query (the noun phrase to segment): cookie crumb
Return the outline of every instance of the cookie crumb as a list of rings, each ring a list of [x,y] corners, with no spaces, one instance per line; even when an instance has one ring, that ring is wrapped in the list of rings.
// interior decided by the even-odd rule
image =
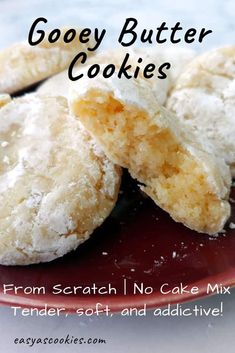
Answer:
[[[231,229],[235,229],[235,223],[231,222],[229,225],[230,230]]]
[[[214,234],[209,237],[209,240],[216,240],[219,236],[219,234],[217,233]]]
[[[226,232],[226,230],[224,229],[220,231],[219,230],[219,234],[225,234]]]

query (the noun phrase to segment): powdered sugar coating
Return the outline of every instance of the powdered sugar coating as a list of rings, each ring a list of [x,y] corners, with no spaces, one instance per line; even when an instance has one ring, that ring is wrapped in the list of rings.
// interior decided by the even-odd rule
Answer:
[[[88,44],[81,44],[76,35],[75,39],[71,42],[66,44],[63,40],[63,35],[66,31],[66,27],[61,30],[61,38],[56,42],[51,44],[47,39],[47,37],[40,43],[35,46],[30,46],[28,42],[17,43],[7,48],[0,51],[0,92],[12,93],[16,92],[59,72],[66,68],[77,53],[86,50]],[[79,35],[80,30],[76,29]]]
[[[0,146],[0,158],[1,162],[0,173],[0,263],[7,265],[22,265],[39,262],[50,261],[74,249],[88,238],[95,228],[99,226],[111,211],[116,202],[120,180],[120,169],[107,159],[95,142],[79,123],[69,114],[66,99],[59,97],[46,98],[36,94],[31,94],[21,98],[15,99],[0,110],[0,142],[8,142]]]
[[[180,76],[177,81],[167,103],[168,108],[175,112],[178,119],[179,119],[202,136],[205,135],[211,142],[214,146],[217,154],[224,158],[226,162],[230,165],[233,176],[235,176],[235,46],[231,46],[214,50],[206,53],[194,59]]]

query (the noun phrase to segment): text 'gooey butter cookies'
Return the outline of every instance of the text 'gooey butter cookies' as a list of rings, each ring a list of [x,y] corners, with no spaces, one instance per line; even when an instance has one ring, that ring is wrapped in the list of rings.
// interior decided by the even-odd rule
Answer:
[[[197,231],[212,234],[221,231],[230,214],[230,206],[228,202],[228,198],[231,182],[230,172],[223,159],[216,159],[209,145],[203,146],[202,142],[188,130],[182,126],[173,115],[158,104],[149,84],[145,80],[133,81],[121,80],[114,78],[105,80],[101,78],[96,80],[87,80],[81,89],[80,84],[72,83],[69,100],[71,110],[99,142],[102,146],[106,154],[113,162],[129,169],[131,175],[145,185],[141,187],[156,203],[170,214],[174,220],[181,222],[188,227]]]

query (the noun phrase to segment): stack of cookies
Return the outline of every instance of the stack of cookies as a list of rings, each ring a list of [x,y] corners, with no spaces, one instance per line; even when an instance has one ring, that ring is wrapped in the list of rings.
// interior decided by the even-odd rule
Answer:
[[[122,168],[127,168],[132,176],[139,182],[140,188],[175,220],[194,230],[211,235],[222,231],[230,215],[229,195],[231,184],[231,174],[235,174],[235,47],[220,48],[197,57],[192,51],[181,49],[131,50],[130,55],[133,61],[140,56],[155,62],[168,61],[172,63],[170,75],[164,80],[139,78],[130,80],[113,77],[107,79],[100,77],[73,82],[67,78],[67,67],[78,51],[78,43],[71,42],[65,46],[59,42],[54,45],[44,41],[39,47],[31,47],[26,43],[20,43],[2,51],[0,55],[0,205],[1,216],[0,225],[0,263],[6,265],[22,265],[50,261],[76,248],[87,239],[92,233],[109,215],[117,201],[122,172]],[[87,64],[98,63],[102,65],[112,62],[118,67],[124,52],[117,49],[91,56]],[[12,99],[9,95],[20,91],[49,77],[34,92]],[[80,50],[86,50],[84,43]]]

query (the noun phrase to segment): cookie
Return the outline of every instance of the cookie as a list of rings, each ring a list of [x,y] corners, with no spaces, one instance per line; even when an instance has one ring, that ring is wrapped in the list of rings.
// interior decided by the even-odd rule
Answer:
[[[2,107],[11,101],[11,98],[9,94],[0,93],[0,108]]]
[[[136,49],[136,54],[144,55],[147,61],[155,63],[155,59],[159,62],[168,62],[172,65],[168,72],[168,76],[166,80],[168,81],[166,96],[163,102],[159,103],[164,103],[170,91],[175,83],[175,81],[182,72],[185,66],[189,63],[195,58],[196,54],[195,50],[188,49],[181,47],[176,48],[171,46],[162,48],[158,47],[144,48]]]
[[[112,49],[101,52],[93,56],[88,59],[86,65],[81,65],[80,69],[96,63],[99,64],[108,64],[112,63],[118,67],[120,67],[123,59],[128,51],[130,55],[130,62],[133,66],[136,64],[139,57],[143,58],[143,62],[146,66],[149,63],[153,63],[158,66],[165,62],[170,62],[172,66],[170,70],[168,70],[168,78],[160,80],[155,77],[148,79],[152,85],[157,99],[161,104],[165,104],[168,94],[172,87],[176,79],[179,75],[182,69],[195,55],[194,51],[186,49],[180,48],[177,49],[169,47],[161,50],[157,48],[151,49],[147,48],[137,49]],[[70,81],[68,77],[68,71],[67,70],[50,78],[41,84],[38,89],[41,94],[50,95],[59,95],[67,97],[69,91]],[[81,87],[83,78],[81,80]]]
[[[158,205],[169,213],[173,219],[196,231],[211,234],[221,231],[230,214],[230,206],[228,200],[231,182],[230,172],[223,159],[215,158],[211,146],[204,141],[204,146],[200,139],[187,129],[167,110],[161,107],[154,98],[151,88],[144,80],[136,82],[132,80],[121,80],[114,78],[110,79],[88,80],[84,82],[82,91],[77,82],[71,85],[69,104],[71,111],[97,140],[101,145],[108,158],[123,167],[128,168],[132,176],[142,183],[141,189],[145,191]]]
[[[81,44],[77,37],[69,43],[65,43],[63,40],[63,35],[61,35],[60,39],[53,44],[49,43],[48,39],[44,39],[41,43],[35,46],[30,46],[27,41],[18,43],[0,51],[0,92],[13,93],[26,88],[31,85],[36,83],[67,68],[70,63],[77,53],[86,50],[86,44]],[[66,28],[61,30],[62,34],[66,32]]]
[[[70,84],[70,80],[68,77],[68,70],[65,70],[49,78],[38,87],[36,91],[40,94],[42,95],[51,96],[60,96],[65,97],[67,98],[69,90]]]
[[[50,261],[69,252],[85,241],[89,236],[107,217],[116,203],[119,188],[121,171],[119,167],[110,162],[94,141],[77,120],[69,114],[67,100],[61,97],[45,97],[35,94],[30,94],[21,98],[16,99],[0,109],[0,158],[1,162],[0,167],[0,263],[6,265],[25,265],[34,263]]]
[[[214,50],[197,57],[191,62],[177,80],[174,88],[172,91],[167,103],[168,108],[176,113],[177,118],[201,135],[205,134],[215,147],[217,154],[224,158],[228,165],[230,165],[233,176],[235,176],[235,46],[231,46]]]

